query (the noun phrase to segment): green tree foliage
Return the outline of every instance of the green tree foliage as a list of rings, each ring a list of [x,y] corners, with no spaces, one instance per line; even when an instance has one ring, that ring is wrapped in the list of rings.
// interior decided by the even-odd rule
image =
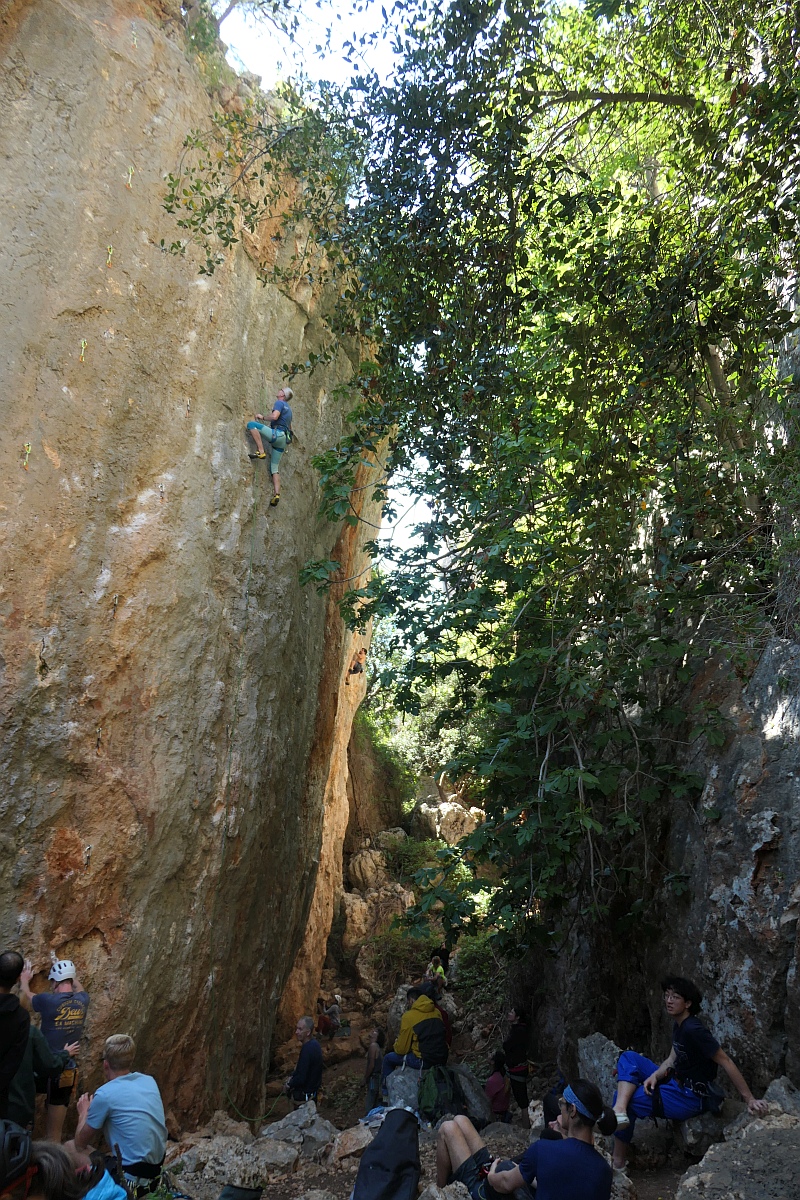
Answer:
[[[376,350],[354,381],[361,395],[346,438],[318,460],[328,517],[356,522],[350,496],[358,463],[381,455],[386,474],[429,503],[413,545],[385,549],[383,570],[342,605],[353,619],[391,613],[408,651],[397,681],[398,704],[417,712],[434,681],[449,680],[451,717],[481,730],[478,746],[462,745],[453,766],[485,807],[486,823],[444,859],[453,874],[431,873],[420,910],[440,909],[446,927],[461,929],[480,911],[502,936],[523,944],[579,919],[635,920],[663,872],[654,843],[659,814],[672,798],[698,794],[687,750],[698,737],[719,745],[728,735],[721,715],[687,700],[687,685],[709,653],[724,645],[743,667],[756,650],[776,597],[776,527],[796,463],[796,387],[778,376],[778,347],[795,327],[788,303],[797,253],[798,37],[794,8],[756,3],[699,8],[682,0],[532,7],[520,0],[398,4],[400,68],[391,87],[363,77],[344,98],[326,93],[310,108],[285,100],[284,126],[250,114],[228,137],[263,170],[262,189],[294,169],[303,181],[288,220],[307,219],[315,248],[281,270],[313,272],[339,299],[331,337],[358,337]],[[212,257],[263,215],[245,172],[235,186],[191,167],[174,181],[169,203]],[[346,587],[335,563],[316,563],[305,577]]]

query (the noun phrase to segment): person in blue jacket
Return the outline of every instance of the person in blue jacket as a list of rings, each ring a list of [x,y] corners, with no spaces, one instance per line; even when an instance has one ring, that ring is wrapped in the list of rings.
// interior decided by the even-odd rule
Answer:
[[[309,1015],[299,1018],[295,1031],[295,1035],[301,1047],[300,1053],[295,1070],[284,1086],[284,1090],[289,1094],[295,1103],[303,1103],[309,1100],[316,1100],[321,1081],[323,1065],[321,1044],[312,1035],[315,1021]]]
[[[292,411],[289,402],[293,396],[292,388],[286,387],[278,391],[275,403],[269,419],[269,424],[265,424],[263,414],[255,414],[255,420],[248,422],[246,427],[256,444],[257,452],[249,456],[254,459],[266,459],[263,438],[271,444],[270,470],[272,478],[273,496],[269,504],[276,507],[280,498],[280,478],[279,471],[281,457],[291,437]]]

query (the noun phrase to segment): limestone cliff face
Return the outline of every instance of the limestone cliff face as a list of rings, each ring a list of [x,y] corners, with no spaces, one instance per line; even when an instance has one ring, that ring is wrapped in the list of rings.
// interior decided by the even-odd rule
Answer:
[[[622,932],[599,928],[588,937],[576,935],[558,958],[539,962],[536,1049],[541,1056],[558,1056],[566,1070],[576,1066],[576,1038],[597,1028],[622,1046],[633,1045],[661,1061],[669,1044],[670,1028],[664,1014],[658,981],[670,971],[694,978],[706,996],[704,1018],[756,1090],[784,1072],[800,1083],[800,1002],[798,998],[800,883],[800,644],[773,638],[744,686],[723,655],[712,658],[693,683],[687,706],[705,705],[727,717],[728,741],[718,752],[697,740],[686,764],[707,782],[697,805],[673,797],[652,814],[647,872],[657,887],[645,920]]]
[[[296,441],[283,458],[281,505],[269,508],[269,473],[249,463],[243,429],[263,384],[280,386],[280,364],[321,349],[325,324],[311,297],[259,286],[251,259],[237,248],[213,278],[199,276],[191,254],[176,260],[159,247],[177,233],[161,206],[164,174],[176,169],[186,131],[208,121],[210,102],[183,50],[176,5],[147,6],[122,0],[23,0],[0,7],[0,88],[3,100],[0,265],[3,280],[2,441],[0,628],[0,940],[45,965],[50,947],[77,960],[92,998],[85,1082],[92,1083],[103,1036],[130,1030],[140,1044],[139,1066],[157,1075],[175,1124],[231,1097],[257,1113],[277,1005],[304,931],[319,869],[329,873],[327,825],[340,823],[350,722],[359,690],[341,687],[353,644],[331,603],[298,586],[298,570],[306,558],[339,556],[348,576],[367,567],[359,535],[319,522],[312,455],[339,436],[344,408],[330,397],[351,366],[343,357],[294,390]]]

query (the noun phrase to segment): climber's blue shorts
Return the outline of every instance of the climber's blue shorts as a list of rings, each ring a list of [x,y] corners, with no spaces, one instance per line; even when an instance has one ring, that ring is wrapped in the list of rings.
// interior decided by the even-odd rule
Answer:
[[[263,438],[271,443],[272,448],[271,452],[270,469],[271,474],[278,473],[280,466],[280,459],[287,446],[285,430],[277,430],[268,425],[255,421],[249,421],[246,426],[247,430],[257,429]]]
[[[670,1080],[659,1085],[665,1118],[679,1121],[700,1115],[703,1110],[703,1099],[689,1088],[684,1087],[675,1080]],[[658,1068],[653,1061],[632,1051],[625,1051],[620,1055],[617,1068],[619,1081],[631,1082],[640,1085]],[[646,1093],[643,1086],[638,1086],[627,1107],[630,1125],[614,1135],[622,1142],[631,1142],[637,1117],[653,1117],[653,1097]],[[615,1091],[614,1104],[617,1098]]]

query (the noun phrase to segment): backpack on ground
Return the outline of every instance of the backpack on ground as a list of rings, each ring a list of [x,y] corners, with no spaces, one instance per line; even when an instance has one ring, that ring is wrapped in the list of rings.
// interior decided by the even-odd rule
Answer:
[[[418,1097],[418,1110],[421,1118],[426,1122],[435,1123],[446,1114],[453,1115],[466,1113],[463,1094],[456,1076],[444,1066],[435,1065],[422,1071]]]
[[[419,1128],[416,1115],[404,1109],[390,1109],[373,1141],[365,1148],[357,1173],[352,1200],[417,1200],[419,1179],[421,1173],[419,1153]]]

